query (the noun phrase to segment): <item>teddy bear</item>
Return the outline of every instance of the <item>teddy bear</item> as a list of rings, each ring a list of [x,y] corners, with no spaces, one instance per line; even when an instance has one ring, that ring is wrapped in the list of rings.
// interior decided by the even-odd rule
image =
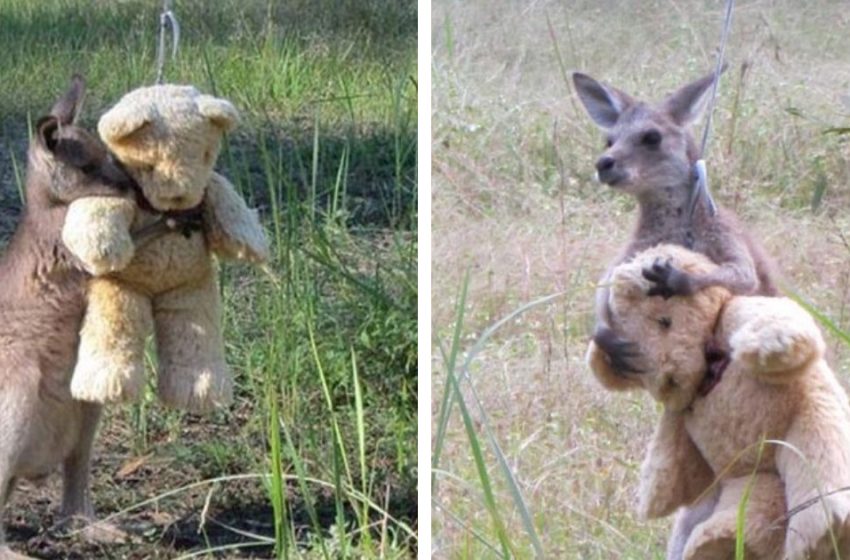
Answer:
[[[647,296],[651,284],[643,275],[653,264],[666,261],[690,273],[709,273],[718,266],[707,258],[679,246],[659,245],[616,267],[611,278],[609,301],[613,323],[620,334],[637,341],[642,356],[641,373],[618,375],[592,341],[586,359],[600,384],[611,390],[645,389],[664,409],[641,467],[638,502],[639,513],[646,518],[662,517],[679,510],[668,547],[668,558],[734,558],[737,510],[746,488],[750,488],[744,537],[748,558],[823,558],[850,557],[850,406],[846,395],[824,358],[825,344],[814,319],[797,303],[785,297],[734,296],[723,287],[709,287],[687,297]]]
[[[262,264],[269,256],[268,242],[255,210],[250,209],[231,183],[213,170],[224,134],[235,126],[239,115],[231,102],[202,93],[192,86],[158,85],[131,90],[99,119],[98,133],[138,186],[125,197],[87,197],[74,201],[69,207],[62,234],[63,242],[91,275],[87,291],[87,308],[81,328],[77,364],[72,376],[71,393],[77,399],[102,403],[135,400],[144,386],[144,353],[146,337],[153,332],[156,344],[158,397],[168,406],[194,412],[206,412],[231,400],[233,383],[224,356],[216,257]],[[162,222],[196,226],[175,227],[150,235]]]

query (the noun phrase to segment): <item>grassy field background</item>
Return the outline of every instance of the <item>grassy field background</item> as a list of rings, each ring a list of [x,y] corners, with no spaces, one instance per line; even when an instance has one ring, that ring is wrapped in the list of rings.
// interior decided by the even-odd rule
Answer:
[[[411,1],[176,0],[173,7],[183,29],[177,60],[167,63],[165,75],[168,82],[188,83],[231,100],[242,111],[243,123],[230,137],[217,166],[260,211],[273,242],[272,277],[246,267],[225,266],[221,272],[227,354],[236,376],[236,397],[233,406],[203,419],[164,409],[150,392],[141,404],[109,408],[96,446],[93,490],[96,510],[133,535],[135,544],[99,546],[49,530],[58,500],[57,479],[47,489],[18,492],[5,515],[13,548],[43,558],[168,558],[198,556],[305,558],[409,557],[416,552],[416,250],[416,3]],[[28,128],[66,88],[71,72],[82,72],[90,85],[82,123],[93,127],[101,113],[127,91],[154,82],[160,1],[0,0],[0,231],[6,240],[19,213]]]
[[[490,504],[458,406],[450,417],[444,439],[433,439],[443,453],[435,469],[432,525],[434,558],[469,558],[534,555],[533,541],[484,433],[489,426],[515,476],[546,558],[629,559],[662,558],[671,520],[640,522],[635,512],[638,465],[660,410],[645,394],[612,394],[601,390],[582,361],[591,328],[594,283],[629,235],[635,215],[635,202],[593,182],[593,163],[603,149],[603,137],[580,107],[565,74],[576,69],[652,101],[713,69],[724,3],[677,0],[629,2],[479,0],[475,2],[437,0],[432,12],[432,228],[433,417],[439,417],[454,347],[456,374],[466,358],[475,395],[463,384],[471,425],[481,440],[484,471],[493,488]],[[737,211],[775,257],[787,285],[805,297],[846,330],[850,325],[847,309],[850,272],[850,151],[850,14],[841,2],[737,1],[727,58],[730,67],[721,85],[707,162],[718,201]],[[846,388],[850,379],[850,351],[830,337],[830,360]],[[538,298],[563,291],[565,295],[531,308],[487,334],[497,321]],[[465,275],[469,278],[456,345],[452,345]],[[509,546],[501,542],[495,518],[500,518]],[[486,416],[475,405],[477,394]]]

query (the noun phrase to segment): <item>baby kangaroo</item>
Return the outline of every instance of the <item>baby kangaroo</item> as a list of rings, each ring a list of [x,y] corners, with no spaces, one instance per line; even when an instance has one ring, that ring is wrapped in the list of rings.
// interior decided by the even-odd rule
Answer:
[[[77,351],[87,276],[61,242],[61,232],[68,203],[81,196],[98,195],[132,196],[132,180],[112,158],[98,138],[74,124],[84,92],[82,79],[75,77],[69,90],[39,122],[29,146],[26,186],[26,202],[21,220],[0,262],[0,558],[19,558],[4,543],[2,513],[17,479],[41,479],[59,465],[63,467],[64,487],[61,512],[63,516],[93,518],[93,511],[89,493],[90,452],[101,410],[99,405],[72,400],[69,386]]]
[[[763,249],[753,241],[732,213],[721,208],[713,215],[707,198],[695,189],[694,165],[698,157],[697,147],[688,128],[702,113],[715,76],[709,75],[683,86],[658,104],[649,105],[581,73],[574,73],[572,79],[578,94],[590,117],[606,134],[606,149],[596,163],[599,181],[637,198],[639,209],[637,226],[631,240],[602,277],[602,284],[607,283],[611,269],[640,251],[660,243],[675,243],[704,254],[720,266],[712,273],[692,276],[661,261],[644,271],[644,276],[654,284],[648,294],[666,297],[691,294],[709,286],[721,285],[736,294],[776,295],[773,274]],[[596,308],[597,320],[593,341],[608,357],[612,368],[622,374],[641,373],[637,362],[639,356],[634,344],[619,337],[612,328],[607,302],[607,287],[597,290]]]

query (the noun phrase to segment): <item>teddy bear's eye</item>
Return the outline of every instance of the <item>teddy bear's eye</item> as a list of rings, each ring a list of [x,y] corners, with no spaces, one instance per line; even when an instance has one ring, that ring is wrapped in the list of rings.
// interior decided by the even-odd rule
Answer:
[[[672,321],[670,317],[660,317],[657,321],[662,328],[665,329],[669,329],[672,325]]]

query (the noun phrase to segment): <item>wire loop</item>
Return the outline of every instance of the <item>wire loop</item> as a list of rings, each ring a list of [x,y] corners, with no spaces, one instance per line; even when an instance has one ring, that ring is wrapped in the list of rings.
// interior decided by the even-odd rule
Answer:
[[[172,0],[164,0],[163,5],[163,10],[160,15],[160,23],[157,62],[157,71],[156,84],[162,84],[164,77],[165,56],[166,28],[170,26],[172,37],[172,43],[171,56],[172,60],[176,58],[180,37],[180,25],[172,9]]]

